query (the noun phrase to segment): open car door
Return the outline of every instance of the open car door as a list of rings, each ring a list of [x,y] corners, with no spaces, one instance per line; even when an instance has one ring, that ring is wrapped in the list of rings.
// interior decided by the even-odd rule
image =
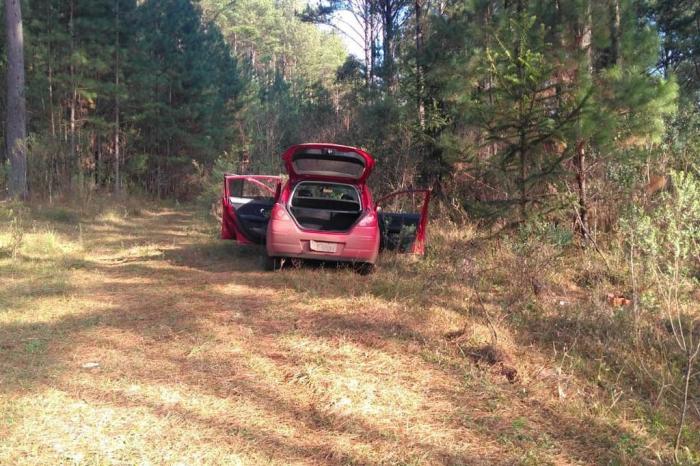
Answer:
[[[426,234],[428,219],[429,204],[431,196],[431,191],[427,189],[407,190],[392,193],[380,199],[376,203],[378,213],[381,238],[380,250],[393,250],[404,253],[409,253],[422,255],[425,251]]]
[[[225,175],[222,202],[222,214],[221,239],[235,240],[244,244],[264,244],[271,210],[278,194],[281,178],[277,176],[253,175]]]

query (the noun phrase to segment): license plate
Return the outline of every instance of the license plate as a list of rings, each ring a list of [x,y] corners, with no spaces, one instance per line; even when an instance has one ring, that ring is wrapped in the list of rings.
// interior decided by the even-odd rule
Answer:
[[[332,253],[335,253],[337,249],[337,243],[320,242],[312,240],[310,242],[310,248],[312,251]]]

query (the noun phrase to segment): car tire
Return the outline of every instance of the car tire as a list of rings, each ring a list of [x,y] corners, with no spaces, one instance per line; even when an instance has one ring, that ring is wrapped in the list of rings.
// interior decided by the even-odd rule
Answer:
[[[283,259],[279,257],[269,256],[264,256],[263,260],[264,262],[264,269],[267,271],[276,271],[281,270],[283,263]]]
[[[295,269],[299,269],[302,268],[303,264],[304,264],[303,259],[297,258],[290,258],[288,261],[291,267]]]
[[[359,274],[364,276],[369,275],[373,273],[375,269],[375,265],[371,263],[359,263],[354,265],[354,271]]]

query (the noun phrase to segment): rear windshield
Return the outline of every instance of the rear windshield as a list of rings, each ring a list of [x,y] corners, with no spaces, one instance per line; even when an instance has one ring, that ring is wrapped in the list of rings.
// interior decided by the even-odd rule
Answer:
[[[361,210],[361,205],[357,189],[353,186],[340,184],[307,182],[302,182],[295,188],[292,200],[292,206],[324,209],[333,210]]]
[[[292,159],[294,171],[300,174],[311,174],[329,176],[337,176],[357,179],[363,174],[365,167],[364,159],[357,154],[348,152],[340,153],[324,154],[319,151],[308,151],[301,153],[295,154]]]

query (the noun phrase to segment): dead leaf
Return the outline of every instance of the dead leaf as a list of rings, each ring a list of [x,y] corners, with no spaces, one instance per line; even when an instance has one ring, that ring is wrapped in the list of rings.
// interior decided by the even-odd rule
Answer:
[[[620,294],[612,293],[608,293],[607,297],[607,301],[610,306],[615,307],[622,307],[631,304],[631,300],[627,298]]]

